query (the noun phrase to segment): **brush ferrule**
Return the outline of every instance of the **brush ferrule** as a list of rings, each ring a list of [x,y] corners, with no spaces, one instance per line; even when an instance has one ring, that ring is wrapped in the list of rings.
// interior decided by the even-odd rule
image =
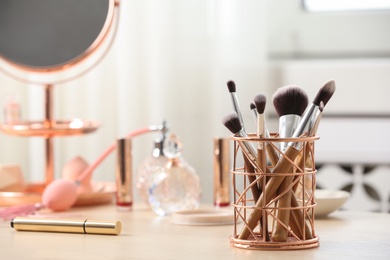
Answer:
[[[257,119],[257,134],[259,138],[265,137],[265,121],[264,114],[258,114]],[[258,142],[258,149],[263,149],[263,142]]]
[[[252,143],[246,142],[240,142],[242,145],[242,149],[246,150],[245,151],[245,155],[246,153],[249,157],[248,160],[249,158],[252,162],[256,163],[257,158],[257,154],[254,148]],[[249,137],[243,129],[238,132],[234,134],[235,136],[240,137]]]
[[[235,92],[231,92],[231,96],[232,100],[233,108],[237,115],[239,119],[241,125],[243,129],[245,129],[244,127],[244,123],[243,118],[241,113],[239,104],[237,96]]]
[[[257,135],[260,137],[264,137],[265,135],[265,119],[264,114],[259,114],[257,118]]]
[[[279,137],[283,138],[292,137],[298,125],[301,118],[299,115],[293,114],[287,114],[289,115],[284,115],[279,118]],[[280,147],[281,151],[283,151],[287,148],[288,144],[287,142],[282,142],[281,144],[280,142]]]
[[[309,128],[312,121],[313,121],[312,117],[316,114],[316,111],[320,109],[319,108],[318,106],[312,103],[305,111],[301,118],[301,119],[292,136],[293,138],[297,138],[302,135],[306,130],[307,132]],[[298,150],[302,147],[302,143],[300,142],[290,142],[289,141],[288,146],[292,146]]]
[[[315,136],[317,132],[320,121],[322,117],[322,111],[318,110],[317,109],[316,113],[313,113],[312,121],[310,125],[309,132],[309,136]]]
[[[271,138],[271,136],[269,131],[266,125],[265,127],[265,137],[267,138]]]
[[[253,119],[256,124],[257,122],[257,118],[258,112],[257,114],[256,108],[252,108],[254,109],[251,109]]]

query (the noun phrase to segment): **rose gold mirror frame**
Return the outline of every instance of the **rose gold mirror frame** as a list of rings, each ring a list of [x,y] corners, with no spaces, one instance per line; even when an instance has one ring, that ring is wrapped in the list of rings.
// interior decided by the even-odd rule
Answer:
[[[9,76],[17,80],[27,83],[39,84],[44,86],[45,103],[44,108],[45,113],[43,121],[38,121],[18,122],[9,124],[5,123],[0,125],[0,130],[7,134],[21,136],[40,136],[45,138],[45,183],[41,185],[39,184],[34,184],[27,188],[33,192],[41,190],[54,179],[53,137],[58,136],[65,136],[90,133],[94,131],[99,127],[96,122],[73,119],[69,121],[61,120],[54,120],[53,115],[53,83],[57,84],[72,80],[88,72],[101,61],[110,48],[115,37],[118,25],[119,17],[119,8],[120,0],[109,0],[109,5],[108,14],[103,27],[99,35],[93,43],[79,56],[64,64],[50,68],[36,68],[17,64],[1,56],[0,57],[0,70]]]

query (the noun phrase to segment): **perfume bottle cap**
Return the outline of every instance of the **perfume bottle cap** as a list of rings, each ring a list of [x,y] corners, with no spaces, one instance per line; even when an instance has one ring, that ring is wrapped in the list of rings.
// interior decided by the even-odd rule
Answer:
[[[92,234],[101,234],[114,235],[118,235],[120,234],[122,229],[122,225],[120,221],[111,221],[91,220],[87,220],[85,223],[85,233]]]
[[[163,151],[164,147],[165,135],[161,135],[161,136],[155,139],[154,142],[154,148],[152,154],[153,157],[157,157],[164,156],[164,152]]]
[[[176,134],[170,134],[166,141],[165,140],[164,149],[164,154],[169,158],[177,158],[181,156],[182,147],[182,143],[179,138]]]

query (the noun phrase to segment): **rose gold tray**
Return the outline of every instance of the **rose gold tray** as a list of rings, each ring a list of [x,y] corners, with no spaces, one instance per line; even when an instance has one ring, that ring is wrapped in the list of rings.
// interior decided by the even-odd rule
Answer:
[[[29,184],[24,192],[0,192],[0,206],[5,206],[25,205],[29,204],[40,203],[42,194],[44,188],[44,184]],[[115,195],[116,187],[114,183],[98,182],[93,183],[93,188],[94,192],[81,194],[78,198],[74,206],[88,206],[102,204],[111,203]]]
[[[34,121],[20,122],[8,124],[0,124],[0,130],[7,134],[11,135],[24,136],[66,136],[71,135],[84,134],[89,133],[94,131],[99,127],[98,123],[92,121],[88,121],[79,119],[73,119],[69,120],[62,120],[40,121]]]

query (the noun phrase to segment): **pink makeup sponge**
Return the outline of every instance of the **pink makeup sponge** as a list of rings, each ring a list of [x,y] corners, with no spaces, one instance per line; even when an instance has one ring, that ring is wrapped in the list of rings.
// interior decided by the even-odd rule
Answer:
[[[67,210],[72,207],[72,205],[76,202],[77,198],[77,186],[74,181],[59,179],[55,180],[47,186],[42,195],[42,203],[45,207],[49,208],[54,211],[63,211]]]

